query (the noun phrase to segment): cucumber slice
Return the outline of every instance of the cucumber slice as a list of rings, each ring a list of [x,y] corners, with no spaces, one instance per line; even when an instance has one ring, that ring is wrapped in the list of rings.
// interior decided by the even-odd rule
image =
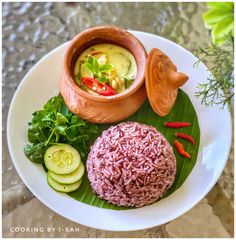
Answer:
[[[85,169],[84,164],[81,162],[78,168],[73,172],[69,174],[63,174],[65,175],[60,174],[56,174],[50,171],[48,171],[49,176],[54,180],[59,183],[62,184],[71,184],[76,182],[80,180],[82,177],[84,173]]]
[[[78,181],[72,184],[67,184],[69,185],[64,184],[60,184],[55,181],[51,178],[49,174],[47,174],[47,181],[50,187],[51,187],[55,190],[59,192],[63,192],[66,193],[74,191],[79,188],[82,182],[82,179],[81,179]]]
[[[57,174],[67,174],[71,173],[76,170],[79,166],[81,161],[81,158],[79,153],[76,149],[71,146],[67,144],[58,144],[52,146],[47,149],[44,155],[44,161],[47,168],[50,171]]]

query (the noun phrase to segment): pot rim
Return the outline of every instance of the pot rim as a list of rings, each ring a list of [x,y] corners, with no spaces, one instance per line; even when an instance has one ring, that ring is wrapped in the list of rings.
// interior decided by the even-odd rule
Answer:
[[[94,101],[103,102],[109,102],[118,101],[123,99],[129,96],[134,93],[144,84],[145,78],[145,70],[146,66],[147,54],[146,50],[141,42],[134,35],[127,31],[117,27],[111,26],[97,26],[99,27],[94,27],[83,31],[74,37],[69,44],[65,52],[63,62],[63,76],[70,87],[72,89],[78,94],[83,97]],[[71,73],[70,64],[69,59],[73,59],[70,57],[71,51],[74,55],[75,44],[82,38],[80,37],[84,37],[94,31],[94,39],[96,39],[96,33],[100,31],[115,31],[123,34],[132,41],[139,50],[139,54],[140,54],[139,58],[142,58],[144,65],[143,69],[139,72],[138,72],[133,84],[126,90],[121,93],[111,96],[101,96],[93,95],[81,89],[76,83]],[[133,52],[129,50],[133,55],[137,59]],[[115,39],[115,35],[111,38]],[[137,64],[137,69],[139,67]]]

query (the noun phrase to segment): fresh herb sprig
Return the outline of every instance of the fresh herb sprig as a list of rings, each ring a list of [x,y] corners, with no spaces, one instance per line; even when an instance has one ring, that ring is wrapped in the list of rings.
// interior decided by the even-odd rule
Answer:
[[[211,75],[206,83],[199,83],[195,95],[196,97],[201,98],[201,102],[206,106],[217,104],[223,107],[227,104],[231,105],[231,100],[234,95],[234,73],[233,75],[234,69],[234,20],[234,2],[208,2],[207,5],[208,9],[203,15],[203,20],[205,25],[210,31],[212,43],[208,46],[204,46],[195,51],[196,55],[207,65],[211,73]],[[199,60],[195,65],[200,61]]]
[[[230,104],[232,99],[234,95],[234,73],[233,75],[234,70],[233,43],[228,41],[228,48],[223,49],[214,44],[200,48],[196,51],[196,55],[204,62],[207,63],[208,68],[211,73],[211,75],[206,83],[199,83],[197,87],[197,91],[195,92],[195,96],[201,99],[201,103],[207,106],[211,106],[215,104],[219,105],[223,108],[226,104]],[[200,60],[195,64],[196,67]]]
[[[100,65],[99,64],[96,58],[93,57],[89,55],[87,58],[87,60],[82,64],[82,68],[83,67],[92,72],[94,77],[98,79],[98,81],[104,84],[108,81],[107,73],[112,71],[114,70],[114,66],[112,64],[108,63],[107,63]]]
[[[25,145],[24,150],[27,157],[32,161],[36,163],[43,163],[44,154],[47,148],[52,145],[58,143],[66,143],[71,145],[77,149],[80,152],[82,159],[85,159],[88,153],[89,147],[93,142],[98,135],[98,129],[96,125],[88,122],[71,113],[65,104],[63,99],[61,95],[53,97],[44,105],[43,109],[37,111],[33,113],[33,117],[30,123],[29,121],[28,135],[28,139],[30,143]]]

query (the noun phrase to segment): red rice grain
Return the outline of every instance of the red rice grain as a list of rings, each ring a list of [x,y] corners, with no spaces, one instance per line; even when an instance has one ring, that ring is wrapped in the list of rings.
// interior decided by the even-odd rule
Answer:
[[[132,206],[139,207],[150,204],[158,200],[170,187],[174,181],[176,172],[176,160],[172,148],[164,136],[153,127],[147,125],[134,122],[125,122],[112,127],[104,131],[91,148],[87,161],[87,166],[88,176],[93,190],[101,198],[106,200],[111,203],[122,206]]]

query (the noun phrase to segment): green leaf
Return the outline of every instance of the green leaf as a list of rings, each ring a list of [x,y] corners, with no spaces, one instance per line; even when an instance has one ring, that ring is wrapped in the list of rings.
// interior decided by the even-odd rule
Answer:
[[[99,66],[98,62],[94,57],[93,59],[93,72],[95,72],[95,73],[99,71]]]
[[[113,70],[114,70],[114,66],[112,64],[108,63],[104,64],[99,68],[99,71],[104,73],[109,72]]]
[[[108,78],[102,76],[98,78],[98,81],[102,83],[103,84],[105,84],[108,80]]]
[[[44,118],[46,115],[46,111],[44,110],[41,110],[37,111],[32,114],[33,116],[32,120],[30,124],[32,123],[36,123],[41,122],[42,118]]]
[[[66,135],[66,132],[67,126],[66,126],[58,125],[60,126],[56,126],[55,129],[55,133],[58,133],[62,135]],[[58,138],[60,137],[59,135]]]
[[[233,18],[234,16],[234,14],[227,11],[224,11],[220,9],[212,9],[214,10],[207,11],[207,12],[203,14],[203,20],[208,24],[217,23],[225,18],[230,16],[231,17]]]
[[[62,114],[67,118],[70,118],[71,117],[71,113],[65,103],[64,100],[63,100],[60,105],[58,109],[58,112]],[[62,96],[61,97],[62,99]]]
[[[45,104],[43,108],[44,108],[45,111],[53,111],[56,115],[56,113],[60,106],[63,100],[62,99],[60,96],[56,96],[54,97],[53,97]]]
[[[208,2],[207,5],[208,8],[213,9],[220,9],[233,10],[234,6],[234,2]]]
[[[216,37],[219,36],[225,36],[229,35],[229,32],[230,34],[234,26],[234,21],[232,17],[228,17],[226,18],[222,21],[221,21],[213,27],[212,34],[216,36]]]
[[[214,26],[212,32],[211,31],[213,43],[218,45],[219,46],[224,43],[227,39],[231,37],[234,26],[234,22],[231,17],[227,17],[229,18],[225,18],[225,19]]]
[[[179,188],[184,182],[189,175],[196,163],[199,146],[200,136],[200,132],[197,115],[191,102],[188,96],[183,91],[179,90],[178,96],[175,104],[171,112],[167,116],[163,117],[159,117],[152,109],[147,99],[140,109],[133,115],[124,121],[134,121],[154,126],[159,131],[165,136],[173,147],[173,142],[176,139],[174,135],[177,129],[172,129],[164,127],[164,122],[169,121],[187,121],[192,123],[192,126],[185,129],[184,128],[184,132],[194,137],[197,143],[193,146],[191,143],[183,142],[186,149],[191,155],[191,159],[186,159],[179,155],[175,148],[173,148],[176,157],[177,163],[177,171],[175,180],[172,186],[167,192],[163,198],[168,196]],[[102,208],[113,209],[117,210],[126,209],[131,209],[124,207],[119,207],[99,198],[96,194],[94,194],[91,188],[90,183],[85,172],[85,174],[83,177],[83,181],[79,189],[73,192],[69,193],[69,195],[77,200],[90,205]],[[109,127],[115,124],[99,124],[98,127],[101,132]]]
[[[68,121],[66,117],[62,114],[59,112],[57,112],[56,117],[56,123],[55,121],[56,125],[61,125],[67,123],[68,123]]]
[[[82,120],[79,116],[73,115],[71,119],[71,124],[74,125],[75,124],[86,125],[84,120]]]
[[[93,68],[93,63],[94,59],[90,54],[87,59],[87,63],[89,63]]]
[[[44,159],[44,154],[46,150],[45,143],[46,142],[40,142],[42,143],[34,144],[29,144],[25,145],[24,150],[25,155],[33,162],[36,163],[43,163]]]
[[[39,123],[35,123],[35,124],[30,125],[28,131],[28,140],[32,143],[38,143],[44,141],[46,141],[47,137],[46,137],[42,128],[40,124]]]
[[[225,36],[219,37],[212,36],[212,40],[213,44],[218,45],[216,46],[221,46],[226,40],[227,38]]]
[[[88,140],[89,136],[87,135],[74,135],[70,134],[72,135],[67,134],[67,137],[68,141],[73,142],[77,141]]]
[[[89,71],[94,72],[93,65],[90,63],[88,62],[86,62],[82,64],[82,68],[83,67],[89,70]]]
[[[101,72],[97,72],[95,76],[96,78],[100,78],[102,75],[102,73]]]
[[[230,39],[233,35],[234,37],[234,2],[209,2],[211,3],[207,3],[207,5],[210,10],[206,12],[203,14],[203,18],[206,28],[210,29],[213,31],[211,32],[212,40],[213,44],[220,46],[222,44],[228,39]]]

